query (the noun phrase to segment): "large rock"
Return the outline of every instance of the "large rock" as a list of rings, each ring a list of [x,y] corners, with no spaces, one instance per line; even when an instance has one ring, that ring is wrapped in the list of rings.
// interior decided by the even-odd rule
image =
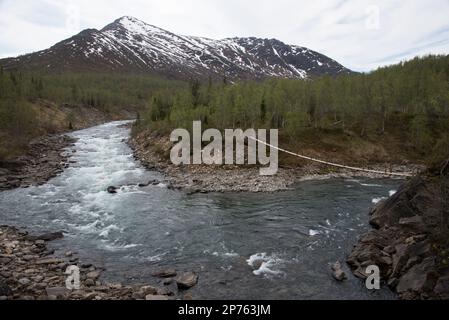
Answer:
[[[60,232],[47,233],[39,235],[40,236],[26,236],[25,239],[31,241],[39,241],[37,240],[46,241],[52,241],[63,238],[64,236],[63,232],[60,231]]]
[[[175,277],[177,274],[176,270],[173,268],[169,268],[167,269],[160,270],[151,274],[153,275],[151,276],[162,278],[168,278]]]
[[[150,301],[166,301],[171,299],[167,296],[161,295],[147,295],[145,298],[145,300]]]
[[[436,271],[434,258],[430,257],[423,261],[421,264],[413,266],[407,273],[401,277],[397,286],[396,289],[398,293],[402,294],[408,291],[416,293],[424,293],[431,292],[434,288],[437,282],[438,278],[438,274]]]
[[[423,217],[419,216],[412,216],[414,217],[402,218],[399,221],[399,225],[403,227],[403,228],[407,228],[417,232],[422,233],[427,232],[427,227],[425,223],[424,222]]]
[[[117,188],[113,186],[111,186],[107,188],[107,192],[111,194],[116,194],[117,192]]]
[[[12,294],[12,290],[11,289],[5,282],[0,279],[0,296],[8,296]]]
[[[395,195],[377,205],[370,213],[370,223],[376,230],[371,231],[361,238],[346,261],[356,275],[363,277],[365,267],[371,264],[376,265],[380,268],[382,280],[398,292],[403,299],[433,298],[449,297],[449,273],[445,268],[447,257],[444,252],[449,252],[447,237],[449,230],[449,159],[440,167],[435,167],[404,183]]]
[[[427,192],[424,180],[420,177],[417,177],[403,185],[399,189],[394,195],[387,200],[380,203],[371,211],[370,223],[374,228],[379,229],[383,227],[393,226],[398,224],[400,219],[405,218],[410,218],[415,215],[414,206],[414,198],[417,193],[422,193],[422,198],[426,198],[426,202],[433,196]]]
[[[158,292],[158,288],[156,288],[152,286],[145,286],[141,287],[140,291],[144,296],[151,295],[156,295]]]
[[[347,279],[346,273],[343,271],[342,266],[340,262],[337,262],[333,264],[331,268],[333,272],[332,271],[332,276],[338,281],[343,281]]]
[[[198,275],[192,272],[188,272],[183,274],[176,279],[176,283],[177,283],[179,289],[188,289],[196,285],[198,281]]]
[[[446,276],[439,278],[434,288],[434,291],[438,298],[442,299],[449,300],[449,276]]]
[[[93,271],[92,271],[88,273],[87,273],[86,277],[89,279],[95,280],[99,278],[101,274],[101,272],[97,270]]]

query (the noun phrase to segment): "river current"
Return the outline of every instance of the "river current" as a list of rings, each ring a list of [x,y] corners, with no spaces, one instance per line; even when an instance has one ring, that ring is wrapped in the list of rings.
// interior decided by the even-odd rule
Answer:
[[[138,184],[154,179],[164,180],[159,173],[145,170],[133,157],[132,152],[125,142],[130,133],[124,122],[114,122],[71,133],[78,140],[74,146],[67,149],[71,164],[63,173],[42,186],[0,192],[0,223],[24,227],[32,233],[65,230],[65,238],[50,245],[61,254],[68,250],[77,252],[81,260],[105,267],[104,280],[133,283],[144,282],[155,283],[151,273],[162,268],[173,267],[181,271],[196,271],[199,275],[199,284],[191,290],[193,298],[204,299],[394,299],[392,293],[387,288],[377,291],[368,291],[363,282],[350,274],[346,282],[338,283],[331,278],[330,265],[337,261],[343,262],[362,233],[368,230],[368,213],[370,208],[381,199],[394,193],[401,180],[360,178],[305,181],[297,185],[290,191],[269,194],[257,193],[217,193],[188,195],[181,191],[169,190],[164,184],[139,188]],[[109,186],[124,186],[114,195],[106,191]]]

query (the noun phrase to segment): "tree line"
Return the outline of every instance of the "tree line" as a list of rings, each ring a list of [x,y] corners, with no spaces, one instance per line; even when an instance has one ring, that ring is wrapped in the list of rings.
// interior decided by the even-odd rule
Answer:
[[[60,107],[64,105],[79,106],[94,108],[103,112],[113,114],[122,110],[134,112],[143,108],[152,97],[154,92],[165,88],[181,86],[185,84],[149,75],[127,75],[100,73],[75,73],[53,74],[35,73],[15,71],[6,71],[0,68],[0,140],[0,161],[2,156],[13,153],[11,148],[23,148],[31,138],[46,132],[46,128],[41,127],[45,125],[40,118],[40,100],[49,101]]]
[[[0,129],[6,129],[11,123],[20,123],[19,127],[26,128],[25,124],[34,117],[30,104],[39,99],[44,99],[59,104],[77,105],[95,108],[105,112],[112,112],[119,109],[139,110],[144,107],[156,91],[184,84],[151,76],[87,73],[46,74],[32,73],[24,73],[17,71],[9,72],[0,67]]]
[[[362,138],[371,139],[387,135],[395,135],[407,145],[411,145],[417,155],[424,156],[434,151],[436,145],[449,152],[448,144],[449,120],[449,56],[426,56],[392,66],[382,68],[367,74],[354,74],[336,77],[325,76],[310,80],[271,79],[262,82],[246,81],[233,84],[191,81],[189,86],[180,88],[174,92],[158,91],[151,97],[145,112],[140,126],[169,130],[176,128],[191,128],[192,121],[199,120],[203,122],[203,126],[221,129],[230,128],[279,128],[285,141],[301,139],[304,134],[318,131],[348,132]]]

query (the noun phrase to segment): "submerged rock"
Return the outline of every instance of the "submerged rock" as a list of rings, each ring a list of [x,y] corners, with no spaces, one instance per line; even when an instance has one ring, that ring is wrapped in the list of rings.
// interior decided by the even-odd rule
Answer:
[[[332,276],[338,281],[343,281],[347,279],[346,273],[343,271],[342,266],[340,262],[337,262],[333,264],[331,268],[333,272],[332,271]]]

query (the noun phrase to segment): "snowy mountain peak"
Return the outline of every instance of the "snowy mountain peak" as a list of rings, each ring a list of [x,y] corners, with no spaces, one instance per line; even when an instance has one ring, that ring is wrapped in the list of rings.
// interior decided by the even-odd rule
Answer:
[[[321,54],[303,47],[288,45],[276,39],[264,39],[252,37],[242,38],[228,38],[220,40],[189,36],[178,35],[129,16],[123,16],[100,30],[88,29],[69,39],[63,41],[46,50],[16,58],[0,60],[0,64],[6,68],[35,69],[53,71],[114,71],[140,73],[150,72],[177,79],[204,78],[212,76],[216,78],[226,76],[232,79],[261,79],[269,77],[304,78],[326,74],[331,75],[345,74],[352,72],[335,61]]]
[[[145,34],[157,32],[169,32],[167,31],[152,25],[146,23],[140,20],[130,16],[124,16],[114,21],[112,24],[111,24],[102,29],[102,31],[107,31],[116,28],[123,28],[127,30],[132,33]]]

